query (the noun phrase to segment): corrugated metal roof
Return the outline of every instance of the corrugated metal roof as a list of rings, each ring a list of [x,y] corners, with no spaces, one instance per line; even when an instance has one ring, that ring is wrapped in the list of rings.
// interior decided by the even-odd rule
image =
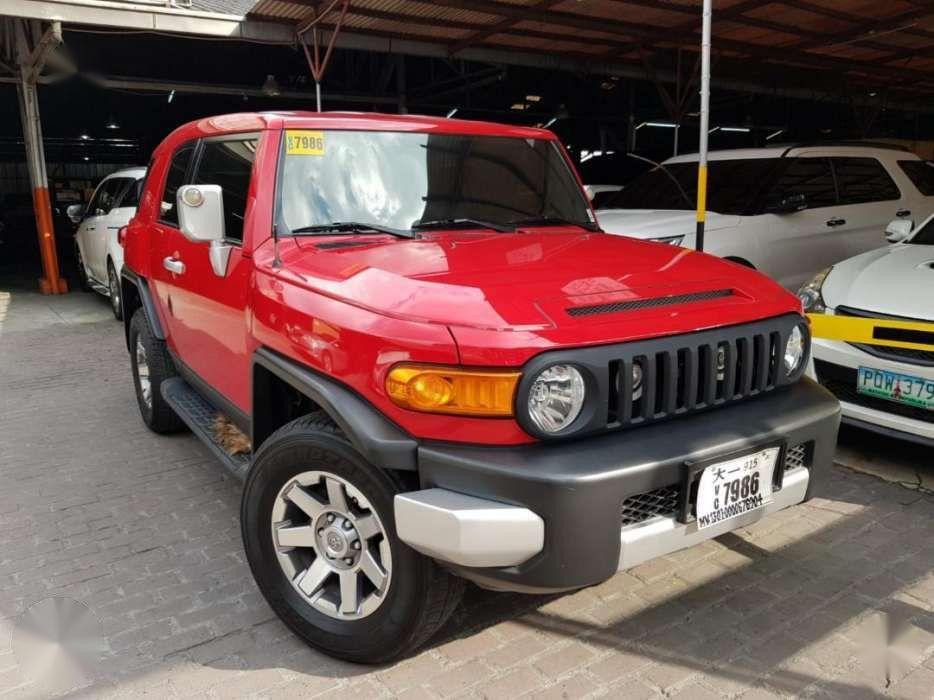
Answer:
[[[637,61],[637,52],[676,48],[698,52],[701,0],[351,0],[346,26],[347,31],[392,38],[427,41],[443,44],[454,54],[466,48],[515,48],[552,55],[589,56]],[[901,0],[718,0],[714,18],[714,51],[734,58],[745,71],[755,72],[757,64],[801,66],[825,73],[838,84],[841,75],[858,76],[861,81],[884,87],[934,92],[934,6]],[[252,17],[300,22],[312,16],[308,3],[286,0],[260,0],[249,13]],[[334,20],[334,16],[322,20],[325,27]],[[220,0],[195,0],[216,5]]]

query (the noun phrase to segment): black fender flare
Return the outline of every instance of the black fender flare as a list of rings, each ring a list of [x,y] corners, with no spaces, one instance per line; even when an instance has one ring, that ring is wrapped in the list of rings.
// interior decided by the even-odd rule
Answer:
[[[129,352],[129,330],[133,309],[128,308],[129,302],[135,298],[139,300],[139,306],[143,309],[149,323],[151,331],[156,339],[164,341],[166,336],[158,315],[147,280],[128,268],[127,265],[123,265],[121,272],[121,298],[126,344]]]
[[[354,447],[373,465],[381,468],[400,470],[417,470],[417,441],[355,392],[331,378],[266,347],[260,347],[254,353],[252,363],[252,380],[253,396],[251,433],[254,452],[280,425],[276,418],[276,394],[271,388],[270,377],[278,378],[309,399],[328,414],[340,428]]]

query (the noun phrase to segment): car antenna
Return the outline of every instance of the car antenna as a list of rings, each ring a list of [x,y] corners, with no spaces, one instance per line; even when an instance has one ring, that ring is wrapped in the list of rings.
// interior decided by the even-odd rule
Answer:
[[[662,170],[672,181],[678,189],[687,204],[692,208],[694,205],[681,185],[671,172],[662,164],[645,157],[636,154],[629,151],[626,156],[643,161],[649,164],[654,165],[656,169]]]
[[[279,254],[279,249],[278,245],[279,241],[278,230],[278,224],[276,221],[273,225],[272,237],[273,235],[274,259],[272,265],[273,268],[279,268],[283,265]]]

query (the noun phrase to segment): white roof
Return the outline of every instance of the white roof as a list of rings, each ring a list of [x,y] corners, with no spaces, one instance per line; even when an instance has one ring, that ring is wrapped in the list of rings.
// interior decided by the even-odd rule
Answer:
[[[142,179],[146,174],[147,168],[138,166],[137,167],[125,168],[106,175],[104,179],[109,179],[118,177],[123,178]]]
[[[778,158],[784,155],[791,156],[804,156],[820,154],[858,156],[890,157],[895,156],[902,160],[919,160],[918,156],[911,152],[890,148],[883,148],[871,145],[862,146],[857,144],[849,145],[813,143],[805,146],[783,145],[759,148],[731,149],[712,151],[708,153],[709,161],[772,158]],[[698,153],[675,156],[666,160],[664,164],[681,163],[693,163],[698,161]]]

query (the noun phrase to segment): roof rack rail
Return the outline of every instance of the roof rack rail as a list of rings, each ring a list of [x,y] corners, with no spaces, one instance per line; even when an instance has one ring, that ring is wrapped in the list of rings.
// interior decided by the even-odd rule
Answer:
[[[911,153],[911,149],[901,144],[896,144],[876,141],[844,140],[835,140],[831,141],[813,141],[796,143],[787,146],[781,157],[785,157],[791,150],[800,148],[811,147],[851,147],[874,148],[892,150]]]

